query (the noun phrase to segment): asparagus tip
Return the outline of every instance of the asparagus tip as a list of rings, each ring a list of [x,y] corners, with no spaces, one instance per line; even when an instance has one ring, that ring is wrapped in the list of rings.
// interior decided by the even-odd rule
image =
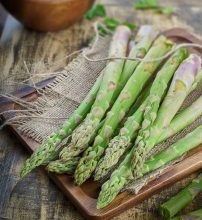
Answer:
[[[35,167],[36,166],[32,167],[34,166],[30,166],[29,160],[27,161],[26,161],[22,169],[21,168],[20,177],[23,178],[32,171]]]
[[[75,179],[75,183],[79,185],[80,185],[85,182],[88,178],[90,178],[91,175],[95,169],[97,164],[97,162],[93,157],[89,158],[87,155],[86,157],[84,156],[79,162],[79,163],[76,169],[74,177]]]
[[[53,161],[50,163],[49,164],[46,169],[51,172],[58,173],[58,174],[67,173],[73,173],[78,162],[78,158],[74,158],[73,162],[72,160],[65,161],[62,159],[58,159],[60,160]]]
[[[105,188],[105,184],[104,184],[98,198],[97,203],[97,209],[101,209],[105,207],[110,204],[117,195],[119,191],[117,191],[113,193],[111,192],[113,192],[113,188],[110,187],[110,186],[107,188]]]

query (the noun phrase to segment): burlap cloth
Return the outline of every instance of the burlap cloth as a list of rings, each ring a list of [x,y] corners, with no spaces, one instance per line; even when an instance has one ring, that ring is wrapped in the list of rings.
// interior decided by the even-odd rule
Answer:
[[[16,100],[23,108],[24,112],[16,112],[16,115],[9,123],[15,124],[22,133],[27,136],[40,143],[46,139],[51,133],[57,130],[76,108],[86,95],[99,75],[106,65],[106,61],[98,62],[92,62],[87,60],[80,54],[75,58],[65,67],[60,72],[54,81],[54,82],[45,87],[45,89],[41,91],[36,88],[39,94],[39,98],[35,102],[29,103],[24,102],[21,100]],[[97,36],[89,47],[85,49],[85,55],[86,53],[90,59],[97,59],[107,57],[111,36],[101,37],[102,36]],[[167,147],[181,138],[201,124],[202,120],[202,116],[193,123],[182,131],[158,145],[152,150],[148,158],[152,155]],[[132,192],[136,192],[152,178],[156,177],[166,169],[168,165],[165,166],[137,181],[133,182],[125,188]],[[186,108],[202,94],[202,83],[199,83],[196,89],[187,97],[180,110]],[[176,163],[177,161],[171,162]]]

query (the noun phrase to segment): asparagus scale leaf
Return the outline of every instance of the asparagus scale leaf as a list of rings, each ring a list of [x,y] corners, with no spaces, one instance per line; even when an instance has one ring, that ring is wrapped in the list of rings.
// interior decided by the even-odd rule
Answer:
[[[104,156],[105,157],[101,158],[96,168],[95,173],[94,179],[96,180],[100,180],[102,178],[107,175],[112,168],[117,164],[120,158],[129,147],[130,147],[132,139],[136,137],[137,133],[142,121],[145,107],[146,107],[147,99],[146,99],[133,115],[129,117],[128,118],[124,125],[124,127],[120,129],[119,135],[114,137],[109,143]]]
[[[196,178],[186,187],[178,193],[173,197],[164,203],[160,206],[160,212],[162,216],[166,218],[170,218],[174,216],[178,213],[190,203],[202,190],[202,174]]]

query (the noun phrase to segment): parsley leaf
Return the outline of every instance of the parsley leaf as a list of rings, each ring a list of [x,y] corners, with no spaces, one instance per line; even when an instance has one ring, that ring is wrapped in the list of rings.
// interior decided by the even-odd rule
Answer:
[[[157,0],[137,0],[135,4],[134,5],[135,8],[141,10],[153,9],[154,10],[159,13],[169,15],[173,14],[175,11],[175,9],[171,7],[165,7],[158,5],[158,4]]]
[[[136,9],[156,9],[158,6],[157,0],[140,0],[136,1],[135,5],[134,5]]]
[[[102,4],[98,4],[94,5],[91,9],[87,11],[85,15],[84,15],[86,19],[91,20],[95,17],[102,17],[106,16],[106,10],[104,5]]]
[[[136,27],[136,25],[127,21],[120,21],[116,19],[108,17],[105,17],[104,19],[104,23],[108,29],[113,30],[115,30],[118,25],[124,25],[128,26],[131,30],[134,30]]]

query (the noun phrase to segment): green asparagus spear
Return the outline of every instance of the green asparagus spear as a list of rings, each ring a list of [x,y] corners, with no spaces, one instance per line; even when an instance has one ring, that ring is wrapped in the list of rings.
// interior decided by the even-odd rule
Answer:
[[[86,123],[85,123],[73,132],[72,139],[71,143],[66,147],[64,148],[60,154],[60,158],[62,159],[64,165],[64,163],[65,159],[68,165],[69,161],[69,160],[73,160],[75,156],[76,158],[81,152],[85,150],[89,141],[92,136],[97,125],[93,126],[87,125],[89,126],[85,127],[89,120],[87,119]],[[131,48],[129,56],[139,56],[144,57],[145,54],[149,49],[152,43],[156,37],[158,33],[155,29],[151,26],[146,25],[141,27],[137,34],[136,40],[136,44]],[[138,64],[139,64],[139,61],[134,61],[132,62],[126,61],[120,79],[118,83],[118,86],[115,91],[113,96],[112,101],[115,101],[118,95]],[[96,108],[93,114],[94,114],[95,120],[100,119],[98,118],[96,119],[97,115],[96,111]],[[98,100],[98,105],[100,101],[101,100]],[[70,165],[72,162],[70,161]],[[104,97],[103,100],[105,100]],[[69,153],[72,152],[74,153]]]
[[[174,216],[178,213],[190,203],[202,190],[202,174],[197,177],[199,178],[194,179],[189,185],[182,190],[176,195],[164,203],[160,206],[160,212],[162,216],[166,218],[170,218]]]
[[[152,78],[143,90],[135,102],[130,109],[127,114],[127,117],[132,116],[137,110],[144,101],[145,101],[149,94],[150,90],[151,87],[154,79]]]
[[[127,155],[120,165],[112,174],[110,178],[107,182],[103,184],[101,192],[98,199],[98,208],[100,208],[104,207],[110,203],[127,183],[131,180],[133,180],[133,176],[131,164],[132,153],[132,149]],[[198,117],[202,115],[202,96],[201,96],[191,105],[178,114],[171,122],[171,123],[168,129],[165,128],[162,132],[161,138],[158,139],[156,144],[158,144],[170,137],[195,121]],[[176,128],[173,131],[172,128]]]
[[[118,194],[129,181],[133,179],[133,175],[131,167],[132,151],[131,149],[119,166],[112,174],[109,180],[105,182],[102,186],[101,191],[98,198],[97,203],[97,209],[99,209],[103,208],[112,202]]]
[[[192,53],[179,67],[176,72],[173,78],[171,85],[165,98],[158,112],[157,119],[156,116],[156,112],[160,102],[157,98],[162,82],[153,89],[154,98],[150,98],[151,102],[148,107],[148,110],[145,110],[145,114],[141,129],[140,130],[137,137],[133,153],[133,161],[132,166],[134,178],[138,178],[143,175],[141,169],[146,159],[146,157],[150,150],[155,146],[156,142],[160,135],[163,128],[167,127],[181,106],[183,102],[187,96],[190,92],[198,74],[200,74],[199,70],[201,66],[201,61],[200,57]],[[152,111],[153,107],[155,108],[155,112]],[[160,82],[163,80],[161,78]],[[156,105],[154,104],[159,103]]]
[[[95,139],[93,146],[88,148],[85,152],[79,163],[75,172],[75,179],[76,183],[80,185],[87,179],[88,179],[96,167],[98,161],[101,157],[104,152],[111,137],[114,131],[119,123],[127,113],[131,106],[137,98],[141,91],[144,86],[151,76],[159,66],[161,63],[161,61],[155,61],[153,62],[141,62],[135,70],[123,89],[120,94],[112,108],[108,113],[106,117],[106,120],[101,130]],[[173,43],[163,36],[160,36],[154,43],[154,44],[149,51],[145,57],[145,59],[151,59],[160,57],[169,51],[173,45]]]
[[[197,210],[184,215],[174,217],[169,220],[201,220],[202,218],[202,209],[199,209]]]
[[[68,137],[71,133],[76,127],[86,116],[90,110],[91,107],[96,97],[96,95],[99,89],[102,79],[103,75],[100,75],[96,81],[94,85],[87,95],[86,97],[79,106],[69,118],[68,118],[60,129],[54,133],[37,148],[32,155],[25,163],[23,168],[22,169],[21,173],[21,177],[23,177],[33,170],[35,168],[43,164],[43,165],[46,164],[58,156],[60,150],[56,147],[60,144],[64,138]]]
[[[158,142],[161,142],[169,137],[170,137],[175,134],[179,131],[186,127],[196,120],[202,113],[202,96],[201,96],[187,108],[183,110],[180,114],[177,114],[170,124],[170,125],[165,128],[167,129],[163,129],[161,134],[158,140]]]
[[[149,132],[152,124],[155,120],[160,103],[167,88],[170,80],[177,68],[180,64],[187,56],[187,51],[183,49],[180,49],[166,62],[162,68],[158,73],[151,87],[149,96],[146,102],[137,111],[133,116],[129,117],[124,127],[120,130],[120,134],[111,140],[107,149],[106,148],[105,156],[102,158],[97,167],[95,175],[95,180],[99,180],[99,179],[107,174],[111,167],[112,167],[118,162],[120,158],[130,145],[132,140],[137,136],[137,131],[139,128],[142,121],[143,115],[144,114],[144,119],[143,124],[144,128],[141,129],[141,135],[144,136]],[[144,110],[147,105],[146,112],[144,113]],[[139,136],[140,138],[140,133]]]

